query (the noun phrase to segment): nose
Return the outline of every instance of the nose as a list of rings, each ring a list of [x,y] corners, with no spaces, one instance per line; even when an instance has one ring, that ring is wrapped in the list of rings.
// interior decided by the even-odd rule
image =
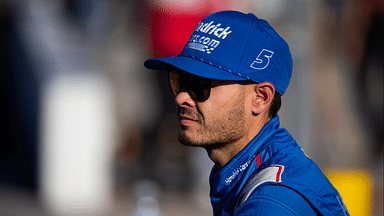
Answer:
[[[196,103],[192,98],[187,91],[181,91],[180,93],[176,95],[175,100],[176,104],[181,107],[191,107],[196,106]]]

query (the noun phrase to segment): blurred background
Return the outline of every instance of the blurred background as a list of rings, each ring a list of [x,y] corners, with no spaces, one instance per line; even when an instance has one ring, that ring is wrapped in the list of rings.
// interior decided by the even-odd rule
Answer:
[[[289,44],[294,58],[294,70],[290,85],[282,100],[282,108],[279,114],[283,125],[325,173],[340,192],[351,215],[383,215],[383,0],[377,0],[220,0],[34,0],[2,0],[0,4],[0,92],[1,104],[0,121],[1,125],[0,158],[0,215],[206,215],[212,215],[209,199],[208,176],[213,165],[204,150],[184,147],[177,142],[177,126],[174,101],[169,92],[165,74],[146,70],[142,64],[148,58],[178,55],[198,22],[211,13],[227,9],[253,13],[260,18],[266,19]]]

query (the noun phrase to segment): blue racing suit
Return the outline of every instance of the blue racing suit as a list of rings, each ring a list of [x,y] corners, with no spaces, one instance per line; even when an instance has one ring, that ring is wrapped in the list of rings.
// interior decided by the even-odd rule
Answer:
[[[210,196],[213,209],[214,215],[266,215],[270,216],[279,215],[337,215],[350,216],[342,200],[340,195],[314,162],[305,155],[301,148],[287,131],[280,127],[279,117],[275,117],[267,123],[253,140],[224,167],[219,171],[215,165],[211,171],[210,180]]]

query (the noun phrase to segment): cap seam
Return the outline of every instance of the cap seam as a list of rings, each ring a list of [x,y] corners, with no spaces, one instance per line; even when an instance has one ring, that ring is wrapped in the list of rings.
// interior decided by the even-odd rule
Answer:
[[[250,36],[255,24],[256,24],[255,19],[254,21],[255,17],[257,20],[257,17],[251,15],[252,17],[252,23],[249,31],[248,34],[244,47],[242,53],[240,60],[237,66],[236,71],[238,71],[240,66],[242,63],[247,47],[248,43],[250,39]],[[248,79],[250,79],[249,76]]]

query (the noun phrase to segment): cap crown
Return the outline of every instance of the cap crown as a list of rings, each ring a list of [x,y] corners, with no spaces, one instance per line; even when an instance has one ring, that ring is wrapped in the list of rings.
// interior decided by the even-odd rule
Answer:
[[[145,64],[148,68],[155,69],[165,69],[170,65],[193,74],[211,79],[240,81],[243,80],[251,80],[258,83],[265,82],[271,82],[275,87],[276,91],[283,95],[287,88],[292,74],[292,57],[288,45],[265,20],[259,19],[254,14],[246,14],[235,11],[222,11],[210,15],[203,19],[198,25],[193,32],[182,52],[178,57],[148,60]]]

